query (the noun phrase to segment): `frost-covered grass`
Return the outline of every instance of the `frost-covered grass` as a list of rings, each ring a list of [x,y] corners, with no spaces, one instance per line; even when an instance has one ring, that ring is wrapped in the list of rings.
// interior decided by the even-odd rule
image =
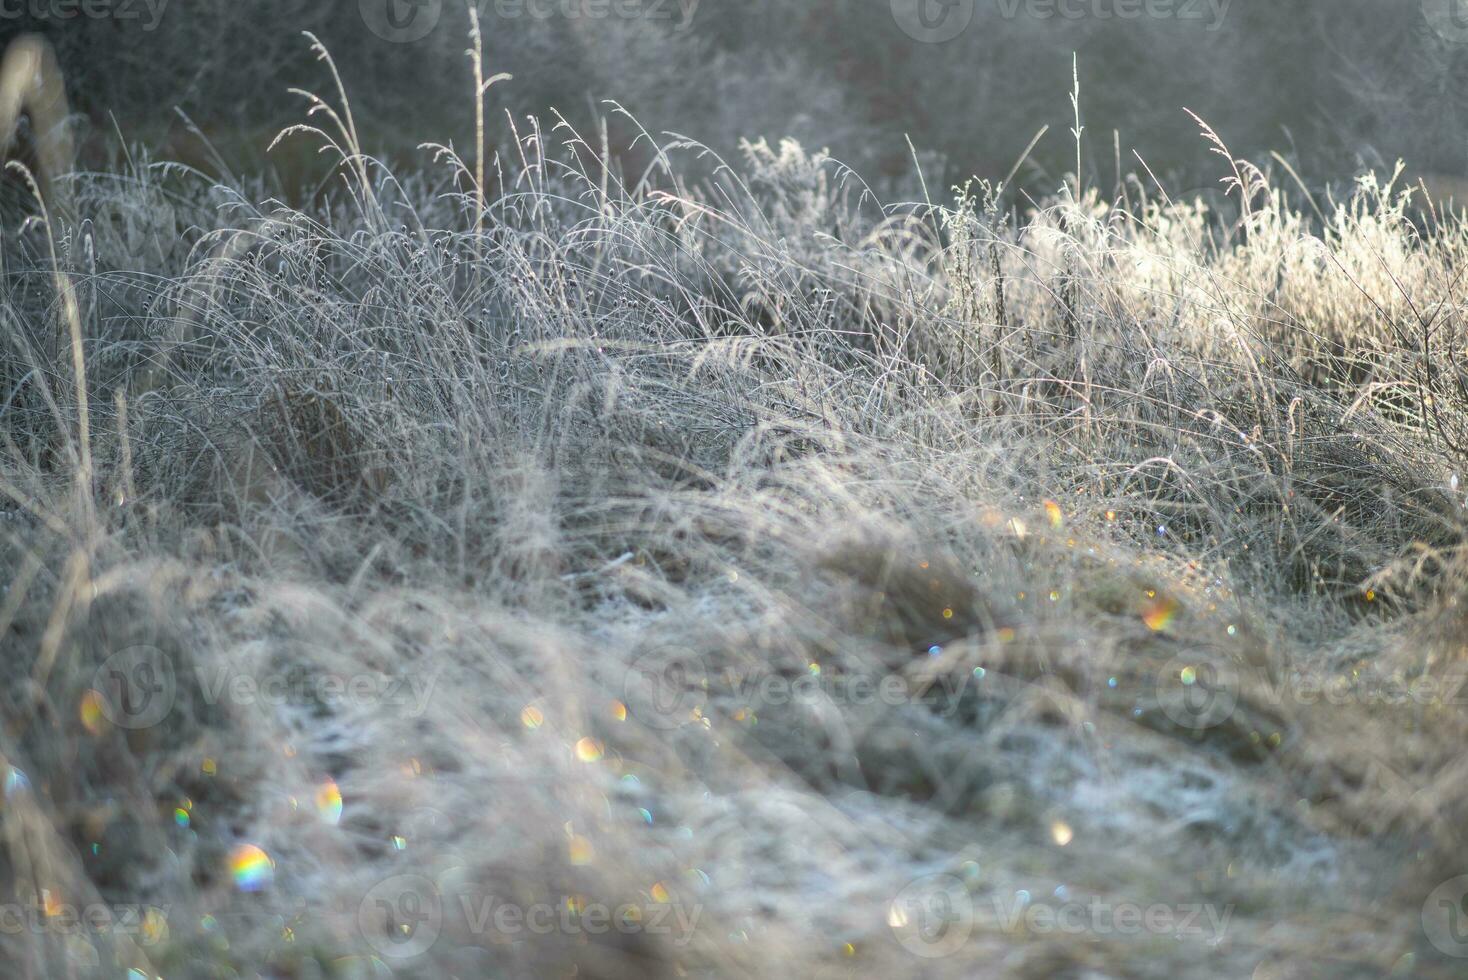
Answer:
[[[0,485],[0,765],[8,775],[0,815],[0,972],[18,976],[762,976],[1243,977],[1461,975],[1438,885],[1468,871],[1459,838],[1467,810],[1462,469],[1468,422],[1461,292],[1468,228],[1368,182],[1347,200],[1305,203],[1243,166],[1231,218],[1171,198],[1143,173],[1117,201],[1088,190],[1011,213],[968,188],[940,205],[883,205],[855,175],[793,144],[757,144],[717,171],[695,145],[672,144],[646,176],[605,169],[603,146],[564,127],[527,131],[488,163],[480,216],[473,151],[395,177],[355,154],[347,119],[325,121],[343,176],[309,213],[139,159],[77,178],[78,226],[60,229],[55,263],[34,228],[6,254]],[[111,931],[69,917],[99,908],[123,917]]]

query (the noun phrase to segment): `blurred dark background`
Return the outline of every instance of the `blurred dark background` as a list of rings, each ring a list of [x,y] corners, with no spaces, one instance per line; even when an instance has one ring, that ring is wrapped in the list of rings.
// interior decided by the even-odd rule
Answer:
[[[1108,185],[1114,173],[1113,131],[1119,131],[1123,169],[1135,168],[1134,147],[1158,172],[1205,180],[1221,168],[1182,109],[1188,106],[1211,124],[1239,156],[1282,150],[1316,179],[1336,178],[1404,156],[1420,171],[1468,172],[1468,132],[1462,82],[1468,79],[1468,2],[1461,0],[884,0],[479,0],[490,70],[515,74],[489,94],[493,118],[558,110],[589,134],[606,98],[623,103],[651,131],[675,130],[731,153],[740,137],[798,137],[810,150],[824,147],[874,180],[902,181],[913,173],[906,135],[922,153],[929,182],[1003,176],[1042,124],[1051,126],[1023,174],[1031,184],[1055,184],[1074,164],[1070,100],[1072,51],[1079,57],[1086,171]],[[292,85],[329,93],[329,74],[311,55],[302,30],[318,33],[338,61],[370,150],[405,159],[422,140],[465,142],[472,117],[465,6],[455,0],[9,0],[0,6],[0,34],[41,31],[56,43],[92,148],[115,129],[168,157],[195,153],[171,109],[181,107],[241,166],[282,126],[303,119],[303,104],[285,94]],[[635,131],[617,124],[613,140],[628,141]]]

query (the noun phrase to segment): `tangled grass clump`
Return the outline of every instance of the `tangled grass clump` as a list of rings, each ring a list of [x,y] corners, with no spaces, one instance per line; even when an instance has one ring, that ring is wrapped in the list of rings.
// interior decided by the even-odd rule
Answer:
[[[636,183],[567,126],[527,134],[472,187],[473,161],[398,179],[358,154],[347,116],[333,115],[345,183],[306,213],[161,166],[79,178],[78,218],[54,265],[30,255],[7,262],[0,500],[0,645],[15,681],[0,694],[4,903],[39,913],[0,933],[4,960],[27,975],[528,976],[568,975],[1456,976],[1458,960],[1433,939],[1429,894],[1466,867],[1458,831],[1468,813],[1467,718],[1452,691],[1464,667],[1462,307],[1456,298],[1468,233],[1456,220],[1421,230],[1404,197],[1369,186],[1311,219],[1258,174],[1232,217],[1154,191],[1129,203],[1067,194],[1020,216],[961,193],[954,205],[886,206],[832,160],[760,142],[695,185],[678,178],[679,143]],[[1032,904],[1208,910],[1186,929],[1060,929],[1024,912]],[[54,929],[64,906],[144,906],[138,930]],[[72,353],[35,344],[67,314],[49,282],[74,290],[83,388],[74,383]],[[544,932],[487,915],[501,905],[557,910]],[[622,928],[595,928],[590,908],[620,909]]]

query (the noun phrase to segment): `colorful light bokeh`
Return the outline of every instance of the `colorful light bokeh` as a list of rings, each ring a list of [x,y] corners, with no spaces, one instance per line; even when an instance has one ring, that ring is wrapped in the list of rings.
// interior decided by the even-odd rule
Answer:
[[[5,797],[9,798],[30,789],[30,782],[23,770],[10,766],[6,774],[4,788]]]
[[[315,804],[318,815],[326,823],[334,826],[339,823],[343,808],[342,796],[338,786],[332,779],[328,779],[317,788],[315,795]]]
[[[1172,598],[1165,596],[1159,596],[1147,603],[1142,612],[1142,619],[1149,629],[1155,632],[1163,631],[1174,621],[1180,609],[1179,604]]]
[[[105,725],[105,717],[103,711],[103,699],[101,694],[95,690],[89,689],[82,696],[79,707],[79,716],[82,724],[88,733],[95,736],[101,733]]]
[[[230,871],[237,888],[244,892],[258,892],[269,886],[273,881],[274,863],[264,850],[254,844],[240,844],[231,851],[229,858]]]

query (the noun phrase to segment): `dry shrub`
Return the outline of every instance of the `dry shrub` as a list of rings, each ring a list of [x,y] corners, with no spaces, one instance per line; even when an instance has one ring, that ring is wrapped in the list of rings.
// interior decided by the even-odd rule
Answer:
[[[1466,231],[1409,237],[1392,198],[1363,192],[1320,225],[1261,190],[1248,225],[1211,226],[1195,205],[1058,200],[1005,222],[965,197],[941,213],[839,198],[833,164],[790,148],[755,153],[761,180],[681,184],[674,164],[627,188],[537,131],[494,167],[489,210],[361,163],[343,121],[344,193],[309,213],[221,206],[199,248],[125,254],[156,185],[94,177],[79,201],[113,201],[95,271],[67,266],[84,289],[120,280],[129,317],[87,337],[87,374],[92,474],[6,447],[0,462],[0,638],[17,682],[0,699],[6,901],[159,903],[171,911],[145,942],[40,929],[0,935],[8,961],[31,973],[371,975],[381,960],[403,975],[1001,975],[1294,976],[1328,960],[1333,976],[1455,976],[1457,960],[1428,940],[1423,900],[1460,868],[1462,706],[1371,696],[1392,685],[1451,678],[1462,663],[1462,460],[1443,444],[1464,407],[1419,370],[1400,323],[1366,314],[1360,289],[1403,292],[1395,313],[1447,297]],[[1027,902],[1227,909],[1228,920],[1174,933],[1062,932],[988,913]],[[89,691],[122,644],[152,647],[172,669],[171,711],[155,726],[109,725]],[[698,916],[684,932],[590,932],[582,912],[597,905]],[[546,936],[507,930],[464,914],[488,899],[568,911]],[[405,953],[401,875],[436,904],[437,941]],[[14,422],[38,437],[83,430],[75,392]],[[942,896],[958,901],[964,941],[929,959],[936,933],[914,929]],[[4,322],[15,334],[54,324],[46,303],[7,293]],[[270,855],[268,882],[231,860],[247,844]],[[55,391],[71,381],[63,365],[40,364]],[[162,379],[133,385],[164,348]],[[1314,347],[1307,324],[1337,332]]]

